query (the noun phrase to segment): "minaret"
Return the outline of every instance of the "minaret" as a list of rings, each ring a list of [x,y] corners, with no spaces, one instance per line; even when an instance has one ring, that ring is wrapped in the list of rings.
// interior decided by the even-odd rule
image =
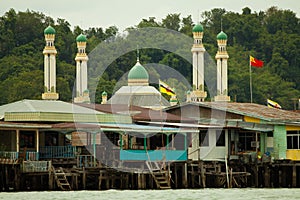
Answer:
[[[176,95],[172,95],[169,101],[170,102],[170,106],[174,106],[178,104],[178,101]]]
[[[217,61],[217,96],[215,96],[214,100],[217,101],[230,101],[230,97],[228,95],[228,80],[227,75],[228,67],[227,62],[229,57],[227,53],[226,47],[227,43],[227,36],[222,30],[217,36],[217,38],[218,50],[216,55],[215,58]]]
[[[103,91],[101,97],[102,95],[102,99],[101,104],[106,104],[107,102],[107,92],[105,91]]]
[[[47,100],[56,100],[60,97],[58,93],[56,93],[56,56],[57,52],[54,45],[55,36],[55,32],[56,33],[54,28],[50,26],[48,26],[44,31],[45,41],[46,39],[46,45],[43,51],[44,57],[44,92],[42,95],[42,99]]]
[[[78,51],[76,57],[75,56],[76,66],[76,97],[74,98],[74,102],[77,103],[90,103],[89,92],[88,88],[87,87],[87,65],[88,57],[86,53],[86,45],[87,39],[85,35],[81,34],[76,38],[76,39]]]
[[[207,94],[204,90],[204,55],[205,49],[202,42],[203,34],[203,26],[200,24],[198,24],[193,27],[193,33],[194,43],[191,50],[192,51],[193,59],[193,81],[192,79],[193,85],[193,91],[190,93],[191,97],[191,101],[195,102],[204,101],[207,96]]]

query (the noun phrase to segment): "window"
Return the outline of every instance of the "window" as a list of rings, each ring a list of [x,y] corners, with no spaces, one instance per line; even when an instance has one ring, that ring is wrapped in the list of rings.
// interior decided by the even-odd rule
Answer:
[[[199,133],[199,142],[200,146],[209,146],[209,137],[208,130],[200,130]]]
[[[256,148],[251,146],[251,142],[255,142],[256,140],[256,134],[255,132],[247,131],[242,131],[238,132],[239,137],[238,150],[239,152],[244,151],[255,151],[256,149]]]
[[[34,148],[35,146],[35,132],[33,131],[20,131],[20,148],[24,148],[25,147],[30,148]]]
[[[287,149],[300,149],[300,131],[287,131]]]
[[[225,146],[225,130],[216,130],[216,146]]]
[[[58,146],[58,133],[54,132],[46,132],[45,135],[45,146]]]

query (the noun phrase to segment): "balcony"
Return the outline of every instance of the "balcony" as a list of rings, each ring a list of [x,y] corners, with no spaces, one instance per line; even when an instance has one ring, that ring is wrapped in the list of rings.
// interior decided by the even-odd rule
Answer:
[[[120,150],[120,160],[127,161],[131,160],[134,161],[156,161],[160,160],[171,161],[186,161],[187,159],[187,151],[185,150]]]

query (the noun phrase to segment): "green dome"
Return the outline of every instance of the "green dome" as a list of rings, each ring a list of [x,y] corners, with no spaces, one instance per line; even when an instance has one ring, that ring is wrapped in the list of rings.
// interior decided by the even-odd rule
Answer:
[[[87,42],[87,39],[85,35],[81,34],[77,36],[76,41],[79,42]]]
[[[107,92],[105,91],[103,91],[102,94],[102,96],[107,96]]]
[[[203,32],[203,26],[200,24],[198,24],[194,26],[192,30],[194,32]]]
[[[225,34],[222,30],[217,36],[217,39],[220,40],[227,40],[227,37],[226,32]]]
[[[51,34],[55,34],[56,32],[54,28],[49,25],[44,31],[45,36],[46,35]]]
[[[149,79],[149,77],[148,73],[144,67],[138,62],[132,67],[133,68],[129,71],[128,76],[128,80],[131,79]]]

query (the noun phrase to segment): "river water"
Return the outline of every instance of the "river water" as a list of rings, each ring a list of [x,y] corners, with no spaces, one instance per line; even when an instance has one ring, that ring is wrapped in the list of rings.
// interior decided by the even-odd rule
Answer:
[[[140,199],[153,200],[192,200],[196,199],[205,200],[253,200],[257,199],[266,200],[300,200],[300,189],[257,189],[247,188],[245,189],[198,189],[164,190],[117,190],[95,191],[55,191],[33,192],[0,192],[0,199],[9,200],[79,200],[112,200],[116,199],[121,200],[133,199],[136,200]]]

